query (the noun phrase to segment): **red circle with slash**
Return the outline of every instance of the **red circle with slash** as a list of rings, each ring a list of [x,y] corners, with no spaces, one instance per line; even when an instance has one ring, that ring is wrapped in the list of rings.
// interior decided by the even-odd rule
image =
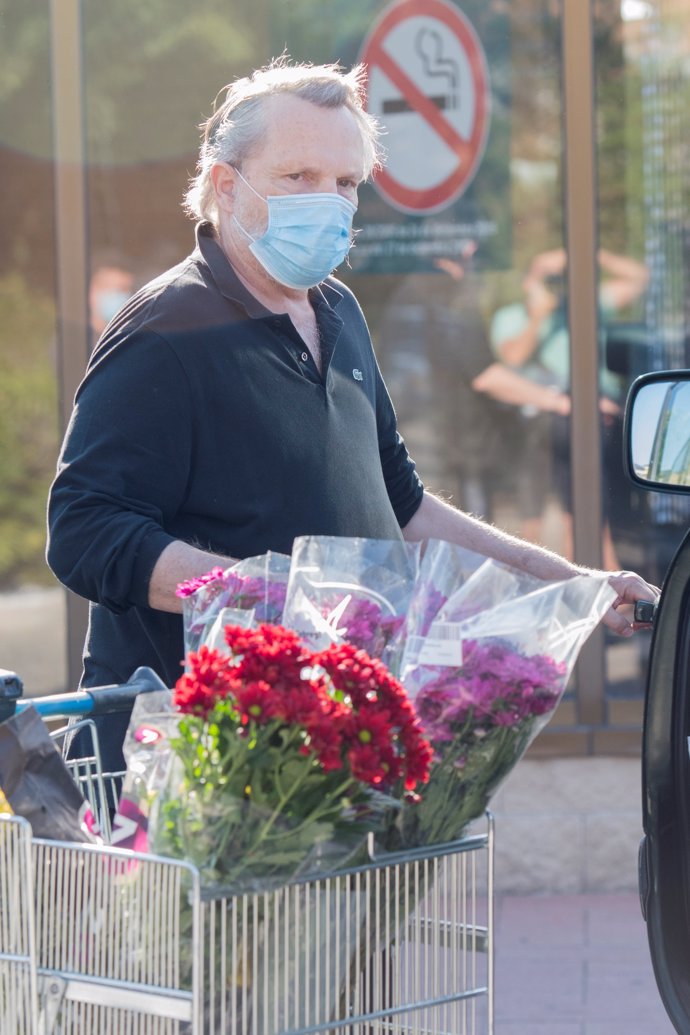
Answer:
[[[373,185],[394,208],[422,215],[445,208],[465,191],[477,170],[485,149],[490,115],[490,93],[488,69],[484,52],[473,26],[459,9],[445,0],[397,0],[384,10],[363,43],[359,59],[367,66],[367,109],[384,126],[383,142],[387,152],[386,168],[377,173]]]

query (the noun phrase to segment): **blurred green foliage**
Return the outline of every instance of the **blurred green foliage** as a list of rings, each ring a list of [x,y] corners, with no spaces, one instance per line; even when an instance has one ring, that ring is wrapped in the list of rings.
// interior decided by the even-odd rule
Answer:
[[[30,289],[17,274],[0,278],[0,589],[5,590],[26,582],[50,584],[53,580],[44,561],[46,496],[55,468],[58,440],[57,386],[53,359],[55,316],[52,300]]]

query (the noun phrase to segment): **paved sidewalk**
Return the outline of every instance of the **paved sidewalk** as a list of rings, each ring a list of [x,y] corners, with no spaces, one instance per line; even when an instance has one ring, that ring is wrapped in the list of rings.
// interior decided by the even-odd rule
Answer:
[[[495,904],[495,995],[496,1035],[673,1035],[674,1030],[658,995],[637,895],[633,893],[614,894],[497,896]]]

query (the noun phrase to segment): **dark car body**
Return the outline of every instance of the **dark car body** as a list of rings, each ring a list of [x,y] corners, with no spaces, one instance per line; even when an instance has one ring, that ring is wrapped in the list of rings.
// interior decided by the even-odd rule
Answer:
[[[685,534],[668,569],[656,611],[649,657],[643,736],[642,781],[643,838],[640,846],[639,871],[640,894],[656,981],[667,1012],[677,1031],[690,1034],[690,551],[690,534]],[[627,475],[637,484],[658,491],[690,495],[690,371],[665,371],[641,376],[632,385],[626,408],[625,442]]]

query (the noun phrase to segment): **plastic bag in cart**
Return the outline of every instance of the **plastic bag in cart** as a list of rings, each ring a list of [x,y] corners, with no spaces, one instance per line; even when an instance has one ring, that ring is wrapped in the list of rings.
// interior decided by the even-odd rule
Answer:
[[[75,784],[61,756],[36,709],[31,705],[0,723],[0,788],[12,811],[28,820],[35,837],[64,841],[99,843],[96,822],[90,807]]]

